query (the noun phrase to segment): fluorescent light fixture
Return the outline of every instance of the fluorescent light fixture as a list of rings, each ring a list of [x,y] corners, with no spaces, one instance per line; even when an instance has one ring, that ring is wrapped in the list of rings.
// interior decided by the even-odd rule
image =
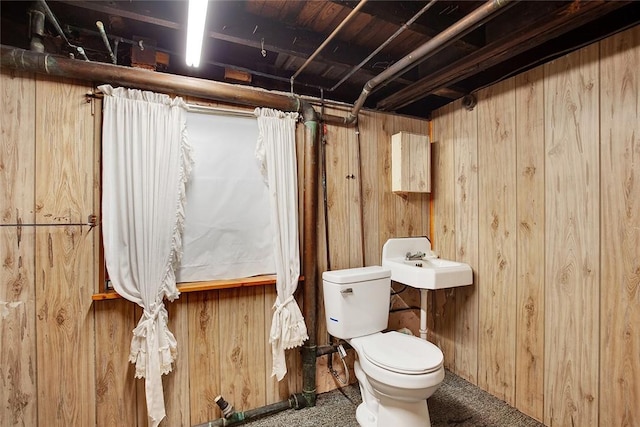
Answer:
[[[189,0],[188,9],[187,43],[186,48],[186,62],[187,66],[198,67],[200,62],[201,53],[204,34],[205,24],[207,13],[208,0]]]

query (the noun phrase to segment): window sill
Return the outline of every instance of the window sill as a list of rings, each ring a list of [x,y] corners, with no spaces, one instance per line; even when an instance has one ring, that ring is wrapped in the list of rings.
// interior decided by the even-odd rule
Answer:
[[[263,275],[246,278],[222,280],[217,280],[197,282],[186,282],[178,284],[178,290],[182,293],[199,292],[204,291],[235,288],[255,286],[271,285],[276,283],[276,275]],[[99,293],[92,295],[92,300],[97,301],[119,299],[123,297],[113,290],[107,292]],[[305,278],[301,275],[298,282],[303,282]]]

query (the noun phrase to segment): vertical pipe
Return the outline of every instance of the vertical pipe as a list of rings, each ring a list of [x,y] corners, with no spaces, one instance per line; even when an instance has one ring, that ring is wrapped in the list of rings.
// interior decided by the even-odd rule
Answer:
[[[305,130],[304,183],[304,243],[303,262],[305,279],[304,286],[303,309],[307,325],[309,338],[305,343],[302,349],[303,375],[303,395],[307,406],[315,406],[316,394],[316,376],[317,296],[317,214],[318,184],[317,180],[318,170],[318,146],[319,124],[317,115],[312,106],[304,102],[302,106]]]
[[[428,332],[427,323],[428,291],[425,289],[420,289],[420,327],[419,331],[421,339],[427,340],[427,336]]]
[[[37,52],[44,53],[44,46],[43,42],[45,19],[45,13],[41,4],[36,2],[29,11],[30,19],[30,50]]]

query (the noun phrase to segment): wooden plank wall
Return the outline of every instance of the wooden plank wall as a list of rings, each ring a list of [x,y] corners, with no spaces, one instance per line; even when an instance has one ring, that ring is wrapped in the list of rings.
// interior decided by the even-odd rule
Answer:
[[[599,229],[600,225],[599,212],[599,114],[598,45],[593,45],[546,65],[544,70],[545,112],[545,216],[545,244],[545,424],[559,424],[596,425],[598,421],[598,352],[599,312]]]
[[[128,361],[131,333],[141,315],[140,309],[126,300],[91,301],[91,295],[99,290],[99,232],[84,226],[58,226],[53,224],[86,222],[89,214],[100,213],[100,101],[87,102],[84,95],[93,86],[87,82],[17,73],[2,68],[0,79],[2,102],[2,140],[0,146],[0,208],[2,224],[41,223],[45,227],[1,227],[0,232],[0,348],[0,425],[40,426],[147,426],[143,381],[134,379],[134,368]],[[183,294],[177,302],[168,304],[170,327],[180,345],[174,371],[163,378],[167,417],[162,426],[188,426],[221,417],[213,399],[220,393],[240,411],[283,400],[301,389],[301,366],[298,350],[287,352],[289,375],[280,384],[271,377],[271,349],[267,342],[275,293],[273,285]],[[392,134],[401,131],[428,134],[428,121],[364,111],[358,129],[328,126],[326,138],[327,161],[329,246],[332,268],[347,268],[380,263],[382,245],[388,237],[427,235],[429,230],[429,195],[398,196],[391,193],[390,152]],[[327,356],[318,359],[318,392],[338,387],[326,368]],[[318,260],[320,275],[327,267],[322,204],[319,208]],[[417,325],[416,311],[403,311],[391,316],[392,327]],[[328,342],[320,303],[318,343]],[[299,165],[303,164],[304,127],[298,126]],[[417,305],[417,295],[407,291],[397,304]],[[326,110],[344,115],[345,110]],[[300,183],[305,171],[298,169]]]
[[[443,298],[435,294],[433,341],[456,354],[446,359],[449,368],[545,424],[556,426],[640,426],[640,282],[640,192],[638,188],[640,165],[640,27],[636,27],[480,91],[476,108],[469,113],[457,101],[434,113],[434,139],[439,159],[434,165],[434,243],[437,248],[449,248],[455,240],[455,258],[470,263],[474,270],[474,287],[457,289]],[[440,318],[455,323],[451,328],[437,323]],[[454,297],[456,304],[444,302]]]
[[[33,368],[36,364],[35,303],[36,293],[35,280],[35,234],[33,228],[16,229],[3,226],[0,230],[0,259],[2,263],[0,290],[0,372],[2,386],[0,390],[0,425],[36,425],[38,401],[37,380],[33,373]],[[34,222],[34,189],[35,101],[36,83],[32,75],[20,75],[12,85],[7,82],[10,77],[2,73],[0,77],[0,92],[2,99],[0,161],[3,166],[0,170],[0,220],[2,224],[29,223]],[[17,180],[22,185],[14,185]]]
[[[600,45],[600,186],[601,190],[600,207],[600,320],[599,411],[600,426],[640,425],[640,334],[638,330],[640,323],[640,77],[638,71],[640,67],[640,27],[605,40]]]

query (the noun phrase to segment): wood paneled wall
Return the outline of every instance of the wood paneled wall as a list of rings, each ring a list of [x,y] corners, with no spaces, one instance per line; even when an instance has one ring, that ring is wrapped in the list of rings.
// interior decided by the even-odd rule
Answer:
[[[91,295],[99,290],[99,229],[57,224],[86,223],[89,214],[100,214],[100,101],[87,102],[84,94],[92,88],[91,83],[2,70],[0,74],[2,140],[0,146],[0,223],[24,225],[0,227],[0,403],[0,426],[147,426],[143,381],[134,379],[134,368],[128,361],[131,333],[141,315],[140,309],[124,299],[92,302]],[[188,426],[221,417],[213,399],[220,393],[240,411],[280,401],[301,390],[301,365],[298,350],[288,351],[288,377],[279,384],[271,376],[271,349],[267,342],[275,293],[273,285],[183,294],[178,301],[168,304],[170,327],[179,343],[178,356],[173,372],[163,378],[167,416],[163,426]],[[428,134],[428,121],[364,112],[358,129],[327,126],[325,138],[327,165],[329,252],[332,269],[379,264],[382,245],[388,237],[429,234],[429,195],[398,196],[391,193],[390,152],[392,133],[405,131]],[[338,386],[327,370],[327,355],[318,359],[317,377],[319,393]],[[324,213],[320,203],[318,249],[319,273],[327,268]],[[417,318],[411,311],[391,315],[392,325],[409,324]],[[318,342],[328,343],[320,301]],[[299,125],[297,143],[302,148],[304,129]],[[33,223],[47,225],[32,228]]]
[[[442,256],[469,262],[474,271],[474,286],[433,293],[432,339],[444,349],[446,365],[455,372],[549,426],[640,426],[640,225],[640,27],[636,27],[480,91],[474,111],[466,111],[458,101],[434,113],[434,229],[433,244]]]

